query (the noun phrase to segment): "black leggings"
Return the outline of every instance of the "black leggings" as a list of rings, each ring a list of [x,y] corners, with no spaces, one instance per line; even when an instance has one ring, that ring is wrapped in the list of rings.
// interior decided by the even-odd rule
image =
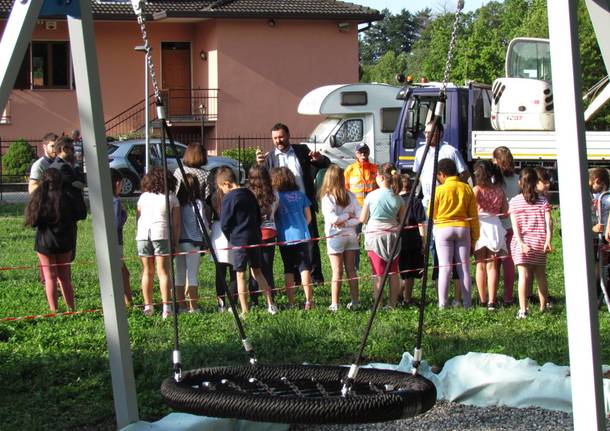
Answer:
[[[231,265],[227,263],[219,263],[216,269],[215,286],[218,299],[224,298],[225,293],[223,280],[227,281],[226,280],[226,274],[228,269],[230,279],[227,285],[230,293],[235,299],[237,296],[237,291],[236,274],[233,270]],[[223,305],[228,305],[228,301],[223,299]]]
[[[272,246],[261,247],[261,270],[271,290],[272,296],[274,295],[275,283],[274,285],[273,265],[275,253],[275,245],[270,245]],[[257,283],[250,274],[249,283],[249,288],[252,304],[258,304],[259,287]],[[263,243],[273,243],[277,241],[275,237],[263,241]]]

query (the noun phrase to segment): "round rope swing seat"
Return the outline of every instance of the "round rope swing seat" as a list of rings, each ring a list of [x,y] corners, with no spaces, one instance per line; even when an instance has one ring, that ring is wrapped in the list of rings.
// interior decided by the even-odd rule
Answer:
[[[161,386],[161,393],[168,405],[178,411],[215,417],[236,418],[265,422],[318,424],[365,423],[388,421],[411,417],[429,410],[434,406],[436,399],[436,389],[433,383],[421,376],[395,371],[364,368],[360,369],[349,393],[343,397],[341,390],[347,368],[339,366],[291,365],[281,366],[248,365],[242,366],[204,368],[183,372],[180,382],[168,377]]]

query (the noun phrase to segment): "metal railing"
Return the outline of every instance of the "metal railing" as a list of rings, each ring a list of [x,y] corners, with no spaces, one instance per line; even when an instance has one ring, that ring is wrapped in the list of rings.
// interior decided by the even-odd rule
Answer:
[[[170,121],[200,121],[203,114],[206,121],[216,121],[218,117],[218,89],[206,89],[197,88],[193,89],[176,89],[162,90],[162,94],[166,107],[167,116]],[[129,107],[122,112],[106,121],[106,135],[115,137],[126,136],[142,130],[145,125],[145,101],[144,99]],[[157,119],[154,96],[152,93],[146,102],[149,106],[149,122],[153,122]],[[202,106],[206,112],[202,114]]]

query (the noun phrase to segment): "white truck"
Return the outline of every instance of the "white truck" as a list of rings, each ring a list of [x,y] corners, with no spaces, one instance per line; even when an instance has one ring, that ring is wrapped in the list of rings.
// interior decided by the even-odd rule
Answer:
[[[370,149],[370,161],[379,164],[390,161],[390,145],[391,135],[396,125],[403,103],[395,98],[401,88],[384,84],[360,83],[362,84],[346,84],[322,86],[311,91],[303,97],[298,107],[299,115],[322,115],[326,117],[322,122],[318,124],[305,143],[313,150],[319,151],[334,163],[344,168],[355,161],[355,149],[357,144],[367,144]]]
[[[499,146],[506,146],[512,151],[517,166],[538,165],[550,168],[553,176],[556,168],[557,151],[554,128],[553,101],[551,78],[549,41],[544,39],[518,38],[509,44],[506,61],[506,77],[497,79],[492,86],[470,83],[464,86],[449,85],[447,89],[447,102],[443,113],[444,139],[460,151],[467,161],[491,158],[493,150]],[[405,86],[398,95],[405,103],[392,139],[391,160],[396,163],[400,170],[408,172],[412,169],[416,148],[423,143],[423,132],[426,122],[431,119],[440,93],[441,83],[430,83],[423,85]],[[607,35],[607,28],[610,17],[610,5],[604,1],[605,6],[593,0],[585,0],[590,15],[607,71],[610,71],[610,45]],[[610,131],[587,131],[586,136],[589,166],[610,167]],[[610,99],[610,86],[606,86],[591,103],[585,113],[585,122]]]

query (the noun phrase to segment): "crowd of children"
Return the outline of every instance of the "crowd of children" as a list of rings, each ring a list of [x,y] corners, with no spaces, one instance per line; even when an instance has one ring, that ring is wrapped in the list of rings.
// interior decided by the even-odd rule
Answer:
[[[503,306],[512,305],[515,267],[518,273],[518,319],[526,318],[534,279],[537,283],[540,311],[550,307],[545,271],[547,254],[552,251],[552,222],[548,198],[549,176],[543,168],[524,168],[517,177],[510,149],[499,147],[494,151],[492,161],[478,161],[473,168],[474,188],[464,181],[454,160],[446,157],[438,162],[437,187],[427,209],[417,195],[410,200],[411,181],[407,175],[399,175],[391,162],[379,166],[375,176],[376,188],[366,194],[362,202],[347,188],[343,169],[333,164],[326,171],[319,195],[324,222],[326,247],[332,273],[330,311],[335,312],[341,308],[341,285],[347,280],[350,298],[345,308],[354,310],[360,307],[357,257],[360,253],[360,230],[371,267],[374,293],[378,292],[382,275],[388,271],[387,308],[412,303],[414,281],[423,275],[425,247],[430,243],[424,235],[428,216],[433,220],[434,247],[438,257],[438,307],[447,308],[451,275],[454,269],[459,279],[460,292],[456,297],[465,308],[471,307],[471,255],[474,256],[478,303],[490,310],[497,309],[500,274],[503,268]],[[219,310],[225,310],[227,293],[237,298],[242,313],[246,314],[262,292],[268,313],[276,314],[275,296],[278,290],[285,291],[289,308],[296,306],[295,283],[303,288],[305,300],[302,308],[309,311],[314,305],[309,223],[312,216],[312,202],[299,188],[294,173],[286,166],[269,170],[261,163],[250,168],[248,187],[240,187],[231,168],[221,166],[212,177],[191,171],[183,175],[164,175],[162,168],[154,168],[141,180],[142,193],[137,202],[136,250],[143,266],[141,282],[145,316],[154,314],[153,284],[156,271],[161,293],[163,319],[173,314],[171,264],[175,262],[174,280],[179,311],[199,313],[199,271],[202,251],[214,249],[216,258],[216,288]],[[67,267],[51,265],[68,259],[74,244],[60,245],[58,239],[73,241],[71,233],[57,239],[57,232],[75,229],[75,224],[84,214],[63,215],[73,208],[70,195],[58,193],[58,180],[51,169],[46,175],[26,210],[26,224],[37,228],[36,249],[43,264],[50,309],[57,310],[57,290],[59,285],[70,310],[75,306]],[[610,186],[608,170],[591,169],[589,179],[593,200],[592,209],[598,220],[607,219],[610,203],[602,203]],[[128,215],[118,196],[121,184],[119,173],[112,172],[115,217],[122,257],[123,227]],[[610,229],[598,221],[592,224],[596,248],[610,240]],[[283,266],[284,286],[276,290],[273,265],[277,242]],[[122,264],[126,306],[132,305],[129,272]]]
[[[220,311],[226,306],[225,289],[237,298],[242,312],[246,314],[262,292],[268,313],[276,315],[274,270],[275,242],[279,243],[288,307],[295,307],[295,278],[305,292],[304,310],[312,309],[314,296],[308,241],[312,240],[307,226],[311,218],[311,201],[299,189],[294,175],[288,167],[273,168],[270,173],[262,163],[250,168],[248,187],[240,187],[230,168],[218,168],[213,184],[201,185],[195,175],[187,174],[176,184],[173,176],[169,179],[174,244],[169,244],[166,202],[162,187],[163,175],[161,169],[153,169],[142,181],[143,193],[138,202],[137,245],[144,269],[142,279],[145,315],[152,314],[152,278],[155,265],[160,282],[164,318],[171,314],[169,268],[172,251],[177,252],[175,281],[180,311],[198,312],[198,275],[201,250],[212,247],[217,257],[216,286]],[[504,306],[513,304],[514,264],[519,274],[519,318],[526,317],[534,278],[537,282],[541,311],[550,306],[545,272],[546,256],[551,250],[552,224],[547,196],[549,179],[545,171],[525,168],[517,178],[510,150],[499,146],[492,161],[478,161],[474,167],[474,188],[460,180],[456,163],[451,159],[440,159],[433,205],[428,209],[434,224],[435,249],[438,255],[438,304],[441,309],[448,306],[449,284],[454,266],[459,279],[460,295],[464,308],[471,308],[471,254],[474,258],[479,303],[491,310],[497,309],[500,268],[504,268]],[[326,246],[332,272],[330,311],[335,312],[341,308],[341,286],[346,274],[350,298],[345,308],[358,309],[360,304],[356,257],[360,252],[359,229],[363,226],[364,245],[371,266],[374,293],[379,290],[381,277],[389,265],[387,308],[411,303],[414,281],[422,276],[424,263],[426,210],[419,197],[409,201],[410,178],[397,173],[394,165],[387,163],[379,167],[375,180],[377,188],[366,195],[361,206],[354,194],[345,188],[344,170],[333,164],[326,171],[319,195],[324,222]],[[593,181],[595,190],[609,188],[601,179]],[[201,229],[209,230],[210,244],[206,244]],[[402,218],[406,217],[405,228],[399,229]],[[392,249],[397,242],[398,254],[392,255]],[[231,274],[228,284],[225,279],[227,271]],[[178,188],[178,197],[172,192]]]

